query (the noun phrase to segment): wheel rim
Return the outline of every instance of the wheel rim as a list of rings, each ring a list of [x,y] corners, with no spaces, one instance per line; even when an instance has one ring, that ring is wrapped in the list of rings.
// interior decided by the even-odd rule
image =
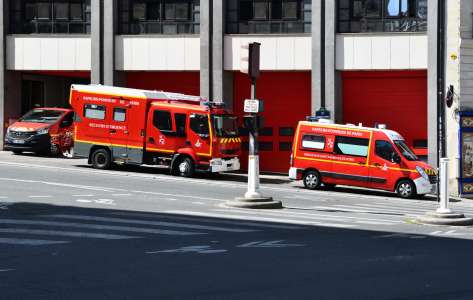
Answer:
[[[96,156],[96,161],[97,165],[101,166],[105,165],[106,162],[106,158],[104,154],[100,153],[99,152]]]
[[[412,188],[410,184],[408,183],[401,183],[399,186],[398,191],[399,189],[399,194],[404,197],[406,197],[410,196],[412,192]]]
[[[305,179],[306,185],[310,188],[315,188],[317,186],[318,182],[318,178],[315,174],[311,173],[305,177]]]
[[[184,161],[179,164],[178,168],[181,174],[185,174],[187,173],[189,169],[189,165],[187,161]]]

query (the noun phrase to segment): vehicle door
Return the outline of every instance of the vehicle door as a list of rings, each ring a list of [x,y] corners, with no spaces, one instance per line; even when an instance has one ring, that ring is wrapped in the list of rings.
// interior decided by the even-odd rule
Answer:
[[[184,112],[174,112],[173,115],[175,130],[175,137],[176,149],[184,148],[186,147],[190,147],[190,143],[188,142],[187,133],[187,114]]]
[[[86,102],[83,107],[83,118],[81,122],[80,133],[78,130],[78,136],[80,136],[80,141],[84,141],[89,143],[94,142],[106,145],[110,144],[108,121],[109,116],[108,115],[112,112],[107,112],[107,108],[105,105],[88,103]]]
[[[129,109],[128,100],[124,100],[120,100],[120,105],[114,106],[112,107],[112,111],[109,115],[109,137],[111,142],[112,148],[112,153],[114,158],[118,160],[124,161],[128,161],[128,145],[130,136],[129,135],[128,120],[129,122],[128,111]]]
[[[173,128],[172,115],[171,110],[166,107],[152,106],[148,115],[146,143],[146,150],[153,152],[160,152],[166,154],[173,154],[176,150],[176,145],[175,132]]]
[[[373,154],[371,158],[370,167],[370,187],[378,189],[386,189],[390,190],[393,189],[397,179],[403,176],[399,162],[399,155],[391,141],[379,139],[375,141]]]
[[[212,157],[212,146],[211,148],[212,140],[212,134],[210,124],[209,115],[204,113],[191,113],[189,116],[189,120],[188,141],[193,149],[197,156],[206,157]]]
[[[73,139],[72,141],[73,133],[73,124],[74,112],[70,111],[71,112],[67,112],[61,120],[58,125],[57,142],[59,146],[60,151],[62,152],[68,150],[72,147]]]
[[[348,136],[336,136],[334,143],[334,152],[335,154],[332,161],[332,175],[335,179],[334,184],[358,186],[363,187],[369,187],[369,168],[368,164],[369,142],[369,137],[364,138]]]

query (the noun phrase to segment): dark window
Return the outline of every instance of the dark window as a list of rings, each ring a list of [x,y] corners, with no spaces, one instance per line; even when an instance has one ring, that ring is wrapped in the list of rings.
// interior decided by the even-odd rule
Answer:
[[[175,117],[176,133],[179,136],[185,136],[186,134],[186,114],[181,114],[177,113],[173,116]]]
[[[15,34],[16,33],[22,34],[37,33],[90,33],[90,0],[25,0],[21,1],[17,0],[9,3],[20,3],[20,5],[10,5],[10,20],[9,33]]]
[[[154,127],[155,127],[161,131],[172,131],[172,126],[171,113],[168,111],[155,110],[154,112],[153,119],[153,123]]]
[[[398,32],[425,32],[427,29],[427,0],[338,0],[338,32]]]
[[[279,142],[279,150],[282,151],[291,151],[292,145],[292,143],[290,142]]]
[[[348,137],[337,136],[335,139],[334,151],[338,154],[349,155],[356,156],[367,157],[368,153],[368,145],[369,141],[368,139]]]
[[[114,108],[113,120],[115,121],[122,122],[126,121],[126,109],[124,108]]]
[[[393,158],[395,153],[396,153],[394,148],[392,144],[388,141],[381,140],[377,140],[375,143],[375,151],[376,155],[388,161],[392,161]]]
[[[195,114],[191,114],[190,119],[190,129],[198,135],[207,136],[209,135],[209,128],[208,119],[207,115]]]
[[[226,13],[226,33],[230,34],[265,33],[273,33],[277,34],[284,33],[309,33],[311,30],[311,10],[312,0],[227,0]]]
[[[272,151],[273,149],[273,143],[271,142],[259,142],[258,145],[260,151]]]
[[[74,114],[73,112],[68,112],[64,117],[60,125],[60,127],[67,127],[72,125],[73,124]]]
[[[292,127],[279,127],[279,136],[293,136],[294,134],[294,128]]]
[[[84,117],[91,119],[105,120],[105,113],[106,109],[105,106],[98,105],[92,104],[85,104],[84,107]]]
[[[118,11],[119,34],[186,34],[199,33],[200,11],[200,0],[140,0],[135,2],[126,0],[119,0]]]
[[[308,149],[323,150],[325,147],[325,138],[326,137],[317,135],[307,134],[308,135],[303,135],[302,140],[302,147]]]
[[[416,148],[426,148],[428,147],[427,142],[427,140],[425,139],[416,139],[414,140],[413,141],[413,147]]]
[[[259,130],[259,135],[262,136],[273,136],[273,128],[271,127],[265,127],[260,129]]]

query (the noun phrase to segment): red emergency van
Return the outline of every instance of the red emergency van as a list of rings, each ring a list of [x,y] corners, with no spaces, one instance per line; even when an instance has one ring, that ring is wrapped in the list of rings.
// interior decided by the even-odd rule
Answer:
[[[51,154],[56,155],[60,153],[67,153],[72,146],[73,126],[73,112],[71,109],[59,108],[35,108],[27,113],[17,121],[8,127],[5,137],[5,143],[4,148],[17,154],[24,152],[34,152],[40,154]]]
[[[71,89],[70,102],[76,113],[74,139],[74,155],[88,158],[93,167],[101,169],[109,168],[112,163],[140,165],[144,164],[170,167],[172,174],[190,177],[196,171],[219,172],[238,170],[240,166],[239,158],[241,143],[238,133],[236,117],[225,110],[223,106],[204,101],[199,97],[173,93],[97,85],[72,85]]]
[[[413,152],[406,144],[402,136],[395,131],[378,128],[370,128],[352,125],[341,125],[318,122],[301,121],[298,125],[294,139],[289,172],[289,178],[295,180],[302,179],[305,187],[311,189],[316,189],[322,184],[328,187],[333,187],[337,185],[345,185],[386,190],[396,192],[401,198],[408,198],[433,192],[437,178],[434,169],[424,162],[419,160]]]

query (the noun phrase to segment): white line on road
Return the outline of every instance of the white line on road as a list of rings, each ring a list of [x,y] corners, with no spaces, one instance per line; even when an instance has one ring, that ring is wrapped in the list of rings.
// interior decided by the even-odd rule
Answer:
[[[195,232],[190,232],[178,231],[155,229],[134,227],[118,226],[91,224],[70,223],[68,222],[44,221],[21,220],[11,219],[0,219],[0,224],[10,224],[33,225],[56,226],[62,227],[83,228],[102,230],[107,230],[129,232],[134,232],[154,234],[174,235],[178,235],[182,236],[187,235],[201,235],[207,233]]]
[[[53,196],[49,195],[31,195],[27,197],[31,198],[50,198]]]
[[[239,218],[227,218],[229,219],[233,219],[236,221],[224,220],[222,218],[223,215],[219,214],[206,213],[189,211],[173,211],[171,215],[160,215],[160,218],[169,218],[173,220],[182,220],[202,223],[223,224],[243,226],[259,227],[264,228],[289,229],[293,230],[297,229],[301,229],[302,227],[282,225],[272,225],[261,223],[249,222],[245,219],[243,223]],[[155,217],[152,215],[143,213],[125,212],[115,212],[112,215],[128,216],[133,217]],[[202,217],[206,217],[208,219],[202,219]],[[174,215],[179,213],[179,216]]]
[[[6,272],[13,271],[16,269],[0,269],[0,272]]]
[[[49,230],[31,229],[9,228],[0,228],[0,233],[12,233],[21,234],[42,235],[63,236],[72,237],[87,238],[108,239],[112,240],[137,238],[139,238],[135,236],[119,235],[112,234],[92,233],[83,232],[61,231]]]
[[[59,244],[70,243],[67,241],[57,241],[45,240],[29,239],[9,238],[0,238],[0,244],[12,244],[19,245],[38,246],[55,244]]]
[[[258,230],[243,229],[239,228],[233,228],[210,226],[191,224],[187,224],[170,222],[156,221],[149,221],[132,219],[116,218],[103,217],[99,217],[80,215],[46,215],[42,217],[51,217],[56,218],[78,220],[93,221],[104,222],[119,223],[138,224],[142,225],[163,226],[181,228],[185,228],[207,230],[219,231],[230,232],[253,232]]]
[[[70,195],[73,197],[92,197],[95,195],[91,194],[79,194],[75,195]]]
[[[112,196],[130,196],[133,194],[129,193],[124,193],[120,194],[112,194]]]
[[[0,180],[27,183],[37,183],[41,184],[57,186],[73,188],[80,189],[92,190],[96,191],[111,192],[118,190],[119,189],[111,188],[98,187],[92,186],[80,185],[61,183],[57,182],[53,182],[34,180],[29,180],[10,178],[0,178]]]
[[[204,205],[206,203],[200,202],[192,202],[192,204],[200,205]]]
[[[90,203],[94,201],[86,199],[85,199],[77,199],[76,202],[86,203]]]
[[[7,199],[9,197],[4,196],[0,196],[0,199]]]

